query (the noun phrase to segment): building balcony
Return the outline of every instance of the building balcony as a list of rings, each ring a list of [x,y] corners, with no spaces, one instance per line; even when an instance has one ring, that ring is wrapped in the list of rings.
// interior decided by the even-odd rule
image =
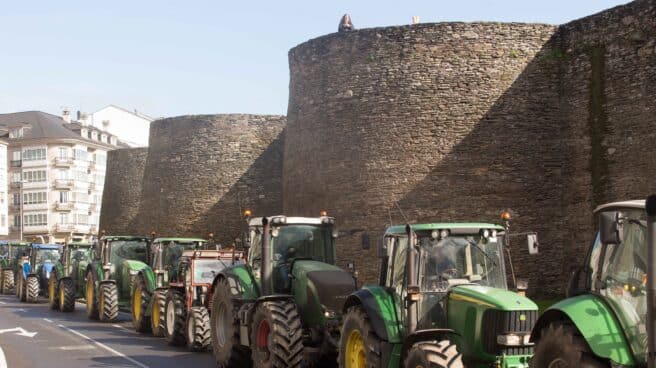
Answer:
[[[70,167],[75,164],[75,160],[72,158],[66,158],[58,157],[54,159],[54,166],[57,167]]]
[[[71,189],[75,186],[75,181],[72,179],[58,179],[56,180],[55,181],[55,185],[54,185],[56,189]]]
[[[40,181],[38,182],[24,182],[23,185],[23,189],[29,189],[42,188],[46,188],[47,186],[47,181]]]
[[[21,186],[21,182],[19,181],[13,181],[10,183],[10,187],[13,188],[20,188]]]
[[[24,225],[23,228],[23,233],[26,234],[37,234],[48,233],[49,231],[48,226],[46,225]]]
[[[43,160],[22,160],[22,167],[30,167],[47,166],[47,162],[48,163],[46,159],[41,159]]]
[[[10,167],[21,167],[22,165],[22,161],[20,160],[11,160],[10,163]]]
[[[48,204],[46,203],[38,203],[36,204],[24,204],[23,207],[23,211],[42,210],[47,210],[48,208]]]
[[[75,207],[74,203],[70,202],[64,203],[56,202],[55,205],[55,210],[60,211],[70,211],[74,209]]]
[[[54,228],[55,232],[63,232],[68,233],[72,232],[77,233],[89,233],[91,229],[92,228],[88,225],[74,224],[56,224]]]

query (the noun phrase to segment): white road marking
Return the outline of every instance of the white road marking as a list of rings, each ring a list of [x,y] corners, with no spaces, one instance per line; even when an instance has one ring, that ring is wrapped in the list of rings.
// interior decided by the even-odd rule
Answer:
[[[0,304],[4,304],[3,305],[7,303],[5,302],[0,301]]]
[[[148,366],[133,359],[129,357],[124,354],[117,351],[108,346],[89,337],[81,333],[74,330],[63,325],[59,324],[58,327],[62,328],[100,347],[114,354],[127,360],[137,366],[143,368],[149,368]]]
[[[1,347],[0,348],[0,368],[7,368],[8,366],[5,357],[4,353]]]
[[[36,332],[28,332],[24,329],[20,327],[15,327],[17,328],[5,329],[0,330],[0,334],[7,333],[16,332],[16,335],[28,337],[33,337],[38,333]]]
[[[67,351],[78,350],[91,350],[96,348],[95,346],[89,345],[78,345],[76,346],[64,346],[51,348],[49,349],[54,349]]]
[[[133,332],[133,331],[125,327],[121,326],[117,324],[113,324],[112,326],[116,328],[118,328],[129,332]]]
[[[53,323],[53,321],[47,318],[44,318],[44,320],[50,323]]]

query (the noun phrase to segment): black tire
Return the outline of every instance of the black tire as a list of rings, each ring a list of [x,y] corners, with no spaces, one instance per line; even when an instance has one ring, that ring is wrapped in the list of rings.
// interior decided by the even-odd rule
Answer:
[[[2,270],[2,280],[3,294],[8,294],[11,289],[15,287],[14,281],[14,274],[12,270]]]
[[[95,276],[92,270],[87,271],[85,295],[87,315],[88,319],[95,320],[99,320],[98,299],[97,291],[95,283],[96,283]]]
[[[37,303],[40,289],[39,280],[37,276],[28,276],[26,280],[26,290],[25,294],[26,302],[31,303]]]
[[[75,295],[76,293],[75,284],[73,280],[69,278],[66,278],[59,281],[58,288],[59,293],[58,294],[59,310],[67,313],[75,311]]]
[[[576,327],[566,322],[558,321],[551,323],[540,331],[540,335],[539,339],[536,343],[533,357],[530,366],[533,368],[547,368],[555,363],[557,367],[598,368],[607,368],[610,366],[602,362],[595,357],[589,346]]]
[[[118,297],[118,290],[116,284],[112,283],[102,283],[99,288],[98,308],[99,312],[99,320],[103,322],[111,322],[115,321],[118,317],[119,308]]]
[[[276,301],[263,302],[258,305],[253,317],[251,328],[252,355],[255,366],[276,368],[291,367],[301,367],[303,360],[302,323],[295,302],[282,300]]]
[[[18,278],[18,282],[16,288],[16,295],[20,302],[25,302],[25,289],[24,285],[25,283],[23,279],[23,275],[19,273]]]
[[[231,298],[238,296],[236,290],[234,293],[227,279],[220,279],[217,284],[213,292],[211,307],[210,319],[211,341],[213,353],[218,367],[240,367],[249,368],[253,366],[253,362],[251,356],[251,349],[240,344],[238,309]]]
[[[59,306],[58,295],[59,295],[58,288],[58,281],[57,277],[56,272],[52,272],[48,281],[48,299],[49,305],[52,310],[58,310]]]
[[[209,313],[205,307],[199,306],[201,307],[192,307],[187,316],[186,331],[187,335],[186,339],[188,348],[192,351],[198,351],[198,352],[207,350],[211,344],[210,324]]]
[[[132,292],[131,299],[131,309],[133,326],[137,332],[144,333],[149,332],[151,326],[151,322],[146,313],[148,310],[152,296],[148,289],[146,282],[142,275],[137,275]]]
[[[404,364],[405,367],[421,368],[464,368],[461,353],[457,351],[457,346],[452,342],[448,340],[430,341],[415,343],[408,352]]]
[[[181,293],[170,289],[166,298],[165,318],[166,324],[165,322],[164,336],[169,345],[176,346],[181,346],[185,344],[186,340],[185,336],[186,314],[184,297]]]
[[[156,337],[164,337],[165,319],[166,294],[161,290],[156,290],[153,294],[151,302],[152,303],[150,321],[151,326],[150,326],[152,334]]]
[[[344,317],[340,335],[338,359],[339,368],[351,368],[354,364],[353,357],[347,357],[347,346],[349,338],[356,339],[361,338],[364,345],[365,351],[364,357],[365,361],[364,366],[370,368],[376,368],[381,366],[381,354],[379,350],[381,339],[377,336],[365,311],[361,306],[357,305],[349,308]]]

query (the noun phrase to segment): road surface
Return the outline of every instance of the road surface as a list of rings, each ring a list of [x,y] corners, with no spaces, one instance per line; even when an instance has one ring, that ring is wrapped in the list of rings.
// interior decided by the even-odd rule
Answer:
[[[110,367],[163,367],[215,367],[215,362],[210,352],[194,353],[187,351],[185,347],[173,347],[168,345],[164,339],[136,333],[132,328],[130,314],[120,312],[119,320],[114,323],[103,323],[88,320],[84,304],[77,303],[75,312],[71,313],[52,311],[44,298],[37,304],[20,303],[14,295],[0,295],[0,368],[5,368]]]

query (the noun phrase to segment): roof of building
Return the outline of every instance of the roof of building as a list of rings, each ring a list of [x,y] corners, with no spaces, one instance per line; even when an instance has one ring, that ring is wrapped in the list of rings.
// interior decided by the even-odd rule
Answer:
[[[122,111],[139,117],[146,120],[153,121],[156,119],[147,115],[137,111],[138,110],[131,111],[125,108],[116,105],[110,104],[99,110],[93,113],[92,115],[98,112],[108,108],[114,108]]]

